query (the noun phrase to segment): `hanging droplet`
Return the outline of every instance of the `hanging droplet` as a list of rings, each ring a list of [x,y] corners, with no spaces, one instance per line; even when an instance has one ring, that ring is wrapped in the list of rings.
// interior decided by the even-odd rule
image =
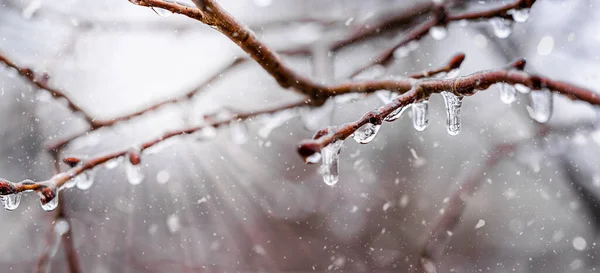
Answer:
[[[12,211],[13,210],[17,209],[21,201],[22,193],[20,192],[16,193],[2,196],[0,196],[2,202],[6,210]]]
[[[423,101],[412,104],[411,109],[412,107],[412,113],[413,127],[418,131],[424,131],[427,127],[429,122],[428,115],[428,100],[421,100]]]
[[[53,229],[54,231],[57,235],[61,236],[65,234],[69,231],[70,227],[70,226],[69,222],[62,218],[59,219],[55,221]]]
[[[218,132],[216,128],[210,125],[205,125],[204,127],[198,130],[194,133],[195,137],[200,141],[205,141],[214,139],[217,136]]]
[[[106,162],[104,166],[107,169],[113,169],[119,166],[119,165],[123,160],[123,158],[121,157],[113,159],[112,159]]]
[[[523,23],[527,21],[530,15],[530,9],[528,8],[525,8],[521,9],[513,9],[508,11],[508,14],[512,15],[514,21],[519,23]]]
[[[152,10],[158,15],[162,17],[167,17],[173,14],[171,11],[164,9],[155,7],[151,7]]]
[[[531,118],[541,123],[545,123],[551,118],[553,107],[553,95],[551,91],[547,89],[543,89],[541,90],[537,90],[530,93],[530,106],[527,106],[527,110]]]
[[[501,101],[507,104],[510,104],[516,100],[516,92],[517,92],[515,87],[509,84],[505,83],[501,83],[499,84],[500,90],[500,95]]]
[[[321,159],[322,157],[321,153],[317,153],[319,152],[312,154],[312,155],[307,157],[305,161],[310,164],[314,164],[318,163]]]
[[[437,40],[441,40],[445,38],[447,35],[447,31],[446,27],[442,26],[434,26],[430,28],[429,33],[433,39]]]
[[[89,169],[91,170],[87,170],[80,174],[75,178],[77,188],[81,190],[86,190],[90,188],[93,185],[95,176],[95,170],[93,169]]]
[[[460,109],[462,105],[462,96],[457,96],[451,92],[443,91],[441,93],[444,99],[445,104],[447,121],[446,126],[447,124],[447,130],[449,134],[454,136],[459,134],[461,129],[461,113]]]
[[[339,178],[339,156],[343,142],[338,140],[326,146],[321,149],[322,157],[322,162],[321,171],[325,184],[332,186],[338,182]]]
[[[400,118],[407,108],[408,107],[400,107],[396,109],[391,113],[384,118],[384,120],[388,122],[392,122]]]
[[[244,123],[237,121],[230,123],[230,128],[231,138],[233,142],[239,145],[246,143],[248,138],[248,133],[247,128]]]
[[[373,140],[376,136],[381,126],[381,124],[379,124],[367,123],[356,130],[352,135],[355,141],[356,141],[361,144],[366,144]]]
[[[59,191],[58,191],[54,188],[44,188],[43,190],[39,192],[39,194],[41,198],[40,200],[42,209],[46,211],[51,211],[57,208],[59,200]]]
[[[512,32],[512,21],[502,18],[493,18],[489,20],[489,21],[493,29],[495,35],[499,38],[503,39],[508,37]]]
[[[524,85],[520,84],[515,84],[514,86],[516,90],[520,92],[521,93],[526,94],[530,93],[531,89],[528,87]]]
[[[144,178],[144,174],[142,171],[140,161],[141,163],[141,160],[138,152],[137,151],[133,151],[128,154],[129,160],[126,161],[126,173],[127,179],[131,185],[136,185],[140,184],[143,180]]]

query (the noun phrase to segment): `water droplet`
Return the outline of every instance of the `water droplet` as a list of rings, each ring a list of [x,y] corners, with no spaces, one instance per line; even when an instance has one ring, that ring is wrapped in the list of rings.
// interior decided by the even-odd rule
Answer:
[[[412,115],[413,127],[418,131],[423,131],[427,128],[429,120],[428,119],[428,100],[421,100],[423,101],[412,104],[411,109],[412,107]]]
[[[49,189],[48,187],[48,190],[52,192],[48,199],[49,199],[45,204],[42,202],[40,203],[43,210],[48,211],[52,211],[57,208],[59,200],[59,191],[58,191],[55,189]],[[42,198],[42,200],[45,198],[41,193],[39,193]]]
[[[339,178],[339,156],[342,146],[343,142],[338,140],[322,148],[321,152],[322,154],[322,162],[321,171],[325,184],[332,186],[338,182]]]
[[[173,14],[171,11],[164,9],[155,7],[151,7],[152,10],[158,15],[162,17],[167,17]]]
[[[194,136],[200,141],[205,141],[213,139],[217,136],[218,132],[216,128],[210,125],[205,125],[204,127],[198,130],[194,133]]]
[[[400,107],[396,109],[391,113],[384,118],[384,120],[388,122],[392,122],[396,120],[401,117],[408,107]]]
[[[134,165],[128,162],[126,164],[126,173],[127,179],[131,185],[136,185],[140,184],[143,180],[144,179],[144,175],[141,168],[141,165]]]
[[[113,169],[119,166],[119,165],[123,160],[123,158],[121,157],[113,159],[112,159],[106,162],[104,166],[107,169]]]
[[[70,227],[69,222],[62,218],[55,221],[53,229],[54,231],[57,235],[61,236],[65,234],[69,231]]]
[[[540,123],[544,123],[548,121],[551,117],[553,108],[553,95],[551,91],[547,89],[537,90],[530,93],[530,106],[527,106],[527,110],[531,118],[535,120]]]
[[[477,222],[477,223],[475,227],[475,229],[477,229],[482,228],[486,224],[485,220],[481,219]]]
[[[442,26],[434,26],[430,28],[429,33],[433,39],[437,40],[441,40],[445,38],[447,35],[447,31],[446,27]]]
[[[520,84],[515,84],[514,86],[516,90],[520,92],[521,93],[526,94],[530,93],[531,89],[528,87],[524,85]]]
[[[87,170],[80,174],[75,178],[77,188],[81,190],[86,190],[90,188],[93,185],[95,176],[95,170],[93,169],[89,169],[91,170]]]
[[[448,133],[453,136],[459,134],[461,129],[461,114],[462,98],[461,96],[457,96],[452,93],[445,91],[441,92],[444,99],[446,111],[447,123],[446,121],[447,129]]]
[[[306,158],[306,162],[310,164],[314,164],[318,163],[321,159],[322,157],[321,153],[315,153],[310,156]]]
[[[514,21],[519,23],[523,23],[527,21],[530,15],[530,9],[528,8],[525,8],[521,9],[513,9],[508,11],[508,15],[512,15]]]
[[[495,36],[502,39],[509,37],[512,32],[512,21],[502,18],[493,18],[489,20],[489,21],[493,29]]]
[[[3,196],[0,197],[3,204],[5,208],[6,209],[10,211],[17,209],[19,205],[21,200],[22,194],[20,191],[19,193],[11,194]]]
[[[501,101],[507,104],[510,104],[516,100],[516,91],[515,87],[509,84],[504,83],[500,83],[499,85],[500,89],[500,95]]]
[[[244,123],[236,121],[237,122],[233,122],[230,124],[230,128],[231,138],[233,142],[240,145],[246,143],[248,138],[248,133],[246,125]]]
[[[380,124],[367,123],[356,130],[352,135],[355,141],[356,141],[361,144],[366,144],[372,141],[376,136],[381,126]]]
[[[584,251],[587,247],[587,243],[585,239],[579,236],[578,236],[574,238],[572,242],[574,248],[579,251]]]

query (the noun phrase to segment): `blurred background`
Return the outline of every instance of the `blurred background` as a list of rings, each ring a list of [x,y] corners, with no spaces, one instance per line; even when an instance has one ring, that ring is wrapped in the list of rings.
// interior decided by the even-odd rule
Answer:
[[[522,93],[510,106],[501,102],[497,86],[463,100],[463,130],[457,137],[446,134],[443,100],[438,94],[430,99],[430,127],[423,132],[414,131],[408,114],[393,123],[385,123],[375,140],[364,146],[347,139],[340,155],[340,181],[334,188],[323,184],[318,165],[306,165],[295,151],[297,144],[321,128],[355,120],[383,103],[375,95],[344,103],[340,98],[314,110],[289,113],[289,118],[265,116],[247,121],[247,141],[239,141],[229,128],[220,128],[216,138],[202,142],[191,136],[178,137],[143,157],[144,182],[135,186],[127,182],[124,163],[96,169],[94,183],[89,190],[69,189],[61,192],[64,217],[69,224],[73,245],[83,272],[418,272],[423,270],[445,272],[592,272],[600,265],[597,250],[597,202],[600,197],[600,134],[597,108],[555,95],[553,118],[543,126],[530,119],[527,112],[528,96]],[[51,74],[50,84],[60,89],[99,120],[109,120],[176,97],[214,76],[244,53],[220,33],[192,19],[133,5],[125,0],[0,0],[0,53],[22,66]],[[517,57],[526,57],[528,71],[600,91],[600,81],[600,7],[596,1],[537,0],[526,23],[515,23],[509,38],[499,39],[488,22],[450,23],[446,38],[438,40],[428,36],[410,46],[410,52],[397,51],[392,65],[360,77],[373,78],[403,77],[410,73],[443,66],[452,55],[463,51],[467,56],[460,75],[501,67]],[[362,27],[380,22],[414,7],[431,5],[431,1],[371,0],[221,0],[222,6],[254,30],[258,37],[277,50],[305,49],[309,54],[282,57],[289,66],[302,74],[327,82],[343,82],[354,71],[428,17],[429,12],[328,55],[328,45]],[[295,92],[284,90],[254,62],[246,62],[222,74],[188,102],[167,105],[149,114],[97,130],[72,142],[60,156],[93,157],[128,148],[189,124],[189,120],[224,108],[248,111],[285,104],[301,99]],[[15,71],[2,65],[0,69],[0,176],[12,181],[48,179],[52,174],[52,158],[43,150],[46,144],[87,130],[85,120],[22,79]],[[56,213],[41,210],[37,194],[26,194],[17,211],[0,210],[1,272],[70,272],[64,245],[55,236]],[[474,191],[460,196],[467,204],[456,227],[440,233],[449,240],[436,248],[435,258],[421,256],[429,235],[457,191]],[[454,1],[452,12],[484,10],[513,1]],[[495,153],[498,144],[513,147],[511,153]]]

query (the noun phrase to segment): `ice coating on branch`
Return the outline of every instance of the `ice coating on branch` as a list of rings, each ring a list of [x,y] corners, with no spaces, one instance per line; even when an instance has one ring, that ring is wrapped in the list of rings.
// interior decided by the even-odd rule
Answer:
[[[12,211],[13,210],[17,209],[21,201],[22,193],[20,192],[16,193],[2,196],[0,196],[0,200],[1,200],[6,210]]]
[[[524,8],[522,9],[513,9],[508,11],[507,13],[510,15],[512,15],[514,21],[519,23],[523,23],[527,21],[530,15],[530,9],[528,8]]]
[[[424,100],[415,103],[411,105],[412,111],[412,117],[413,127],[418,131],[424,131],[427,127],[429,122],[428,111],[428,100]]]
[[[509,84],[504,83],[500,83],[500,95],[501,101],[505,103],[506,104],[510,104],[516,100],[516,92],[517,92],[515,87]]]
[[[324,181],[326,185],[333,186],[338,182],[339,178],[339,156],[343,141],[338,140],[322,148],[321,151],[322,160],[321,173]]]
[[[352,135],[353,139],[359,143],[362,144],[366,144],[372,141],[376,136],[381,126],[381,124],[379,124],[367,123],[356,130]]]
[[[46,211],[52,211],[57,208],[59,200],[59,192],[56,188],[52,188],[48,187],[49,188],[45,188],[39,192],[37,193],[41,196],[40,202],[42,209]]]
[[[93,185],[95,176],[95,170],[93,169],[89,169],[91,170],[87,170],[80,174],[75,178],[75,183],[78,189],[82,190],[86,190],[90,188]]]
[[[545,123],[551,118],[553,107],[553,95],[551,91],[547,89],[543,89],[541,90],[537,90],[530,93],[530,105],[526,107],[531,118],[541,123]]]
[[[461,129],[461,115],[462,97],[457,96],[452,93],[445,91],[441,92],[442,97],[443,96],[445,104],[447,121],[446,124],[447,130],[449,134],[454,136],[459,134]]]
[[[489,21],[493,29],[493,31],[496,37],[503,39],[509,37],[512,32],[512,21],[502,18],[493,18],[489,20]]]
[[[392,122],[396,120],[401,117],[408,107],[404,106],[396,109],[391,113],[384,118],[384,120],[388,122]]]
[[[433,39],[437,40],[441,40],[445,38],[447,35],[447,31],[446,27],[442,26],[434,26],[430,28],[429,33]]]

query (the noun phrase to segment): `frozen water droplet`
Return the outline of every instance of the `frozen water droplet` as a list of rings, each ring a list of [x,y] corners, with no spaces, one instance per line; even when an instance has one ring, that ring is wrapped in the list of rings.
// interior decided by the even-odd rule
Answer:
[[[447,123],[446,121],[447,130],[449,134],[454,136],[459,134],[461,129],[461,114],[462,98],[461,96],[457,96],[452,93],[445,91],[441,92],[444,99],[446,111]]]
[[[434,26],[430,28],[429,33],[432,37],[432,38],[436,40],[440,40],[444,39],[447,35],[447,31],[446,27],[442,26]]]
[[[584,251],[587,247],[587,243],[585,239],[579,236],[578,236],[574,238],[572,242],[574,248],[579,251]]]
[[[428,100],[422,100],[421,102],[417,102],[413,104],[412,103],[411,109],[412,107],[412,115],[413,127],[418,131],[423,131],[427,128],[429,120],[428,119]]]
[[[11,211],[17,209],[19,205],[21,200],[22,194],[20,191],[19,193],[11,194],[3,196],[0,197],[5,208],[7,210]]]
[[[450,79],[452,79],[458,77],[460,73],[460,69],[459,68],[453,69],[446,73],[445,78]]]
[[[475,227],[475,229],[477,229],[482,228],[485,224],[486,223],[485,220],[481,219],[477,222],[477,223]]]
[[[356,130],[352,135],[355,141],[356,141],[361,144],[366,144],[372,141],[376,136],[381,126],[380,124],[367,123]]]
[[[530,15],[530,9],[528,8],[525,8],[521,9],[513,9],[508,11],[508,14],[512,15],[514,21],[519,23],[523,23],[527,21]]]
[[[171,11],[164,9],[155,7],[151,7],[152,10],[158,15],[162,17],[167,17],[173,14]]]
[[[194,133],[195,137],[200,141],[205,141],[213,139],[217,136],[218,132],[216,128],[210,125],[207,125],[202,128],[198,130]]]
[[[93,169],[85,171],[84,172],[78,175],[75,179],[77,188],[81,190],[86,190],[90,188],[93,184],[95,176],[95,171],[96,170]]]
[[[319,162],[320,161],[322,157],[321,153],[315,153],[310,156],[306,158],[306,162],[311,164],[315,164]]]
[[[384,118],[384,120],[388,122],[392,122],[396,120],[401,117],[408,107],[400,107],[396,109],[391,113]]]
[[[516,91],[515,87],[509,84],[504,83],[500,83],[500,95],[501,101],[507,104],[510,104],[516,100]]]
[[[69,231],[70,227],[69,222],[62,218],[55,221],[53,229],[54,231],[57,235],[61,236],[65,234]]]
[[[126,168],[126,174],[128,182],[132,185],[137,185],[141,183],[143,181],[144,177],[144,173],[143,173],[141,168],[141,164],[139,164],[135,165],[128,161],[127,161],[125,166]]]
[[[528,87],[524,85],[520,84],[515,84],[514,86],[516,90],[520,92],[521,93],[526,94],[530,93],[531,89]]]
[[[107,161],[104,166],[107,169],[113,169],[117,167],[123,160],[123,159],[124,158],[121,157],[117,158]]]
[[[544,123],[548,121],[551,117],[553,108],[553,95],[551,91],[547,89],[540,90],[534,91],[530,93],[530,106],[527,106],[527,110],[531,118],[535,120],[540,123]]]
[[[321,152],[322,154],[322,162],[321,171],[325,184],[332,186],[338,182],[339,178],[339,156],[342,146],[343,142],[338,140],[322,148]]]
[[[45,203],[41,202],[41,206],[43,210],[48,211],[52,211],[57,208],[59,200],[59,192],[56,190],[54,189],[52,190],[53,194],[53,198],[52,198]],[[42,198],[44,198],[43,196],[42,194]]]
[[[36,12],[42,7],[42,1],[40,0],[31,0],[28,5],[24,8],[21,14],[24,19],[31,19]]]
[[[237,144],[243,144],[247,142],[248,136],[247,128],[244,123],[235,121],[237,122],[230,123],[230,130],[232,141]]]
[[[489,21],[493,29],[495,36],[502,39],[507,38],[512,32],[512,21],[502,18],[493,18],[489,20]]]

